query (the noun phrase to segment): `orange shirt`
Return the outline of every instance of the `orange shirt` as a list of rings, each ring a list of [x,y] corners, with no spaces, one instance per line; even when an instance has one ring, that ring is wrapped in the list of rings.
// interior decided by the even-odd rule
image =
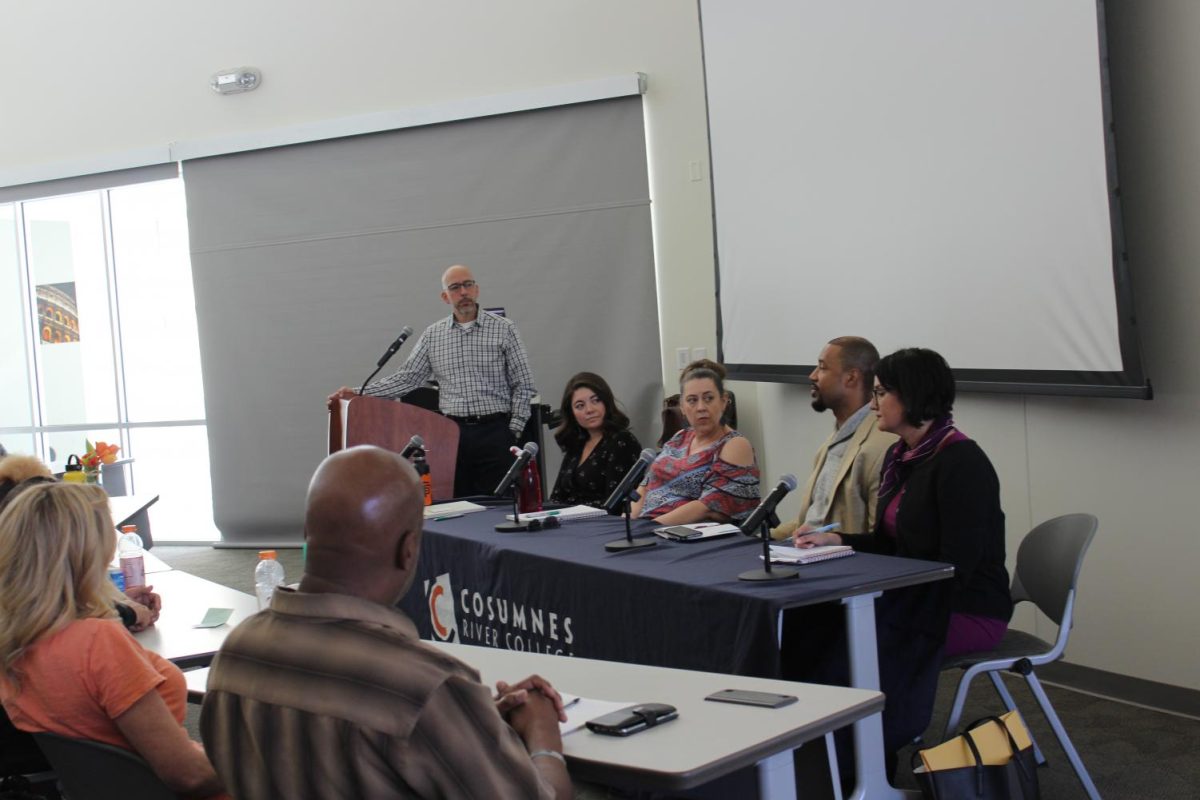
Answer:
[[[68,737],[100,741],[134,751],[114,721],[151,690],[157,690],[180,725],[186,714],[186,683],[181,671],[160,656],[144,649],[117,619],[91,619],[78,620],[31,645],[16,665],[22,674],[19,691],[8,681],[0,676],[0,699],[16,728],[31,732],[48,732]]]

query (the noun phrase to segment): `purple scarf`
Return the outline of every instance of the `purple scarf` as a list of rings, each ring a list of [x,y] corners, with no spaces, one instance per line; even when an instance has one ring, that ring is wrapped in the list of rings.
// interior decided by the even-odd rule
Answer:
[[[967,437],[955,428],[952,416],[948,415],[934,420],[929,429],[916,447],[909,448],[903,439],[887,453],[882,470],[882,477],[878,493],[878,497],[886,497],[901,485],[913,468],[935,455],[944,445],[968,439]]]

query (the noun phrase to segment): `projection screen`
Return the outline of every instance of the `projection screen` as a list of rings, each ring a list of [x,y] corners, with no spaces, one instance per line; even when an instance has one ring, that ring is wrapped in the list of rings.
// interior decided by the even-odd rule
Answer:
[[[733,377],[750,380],[803,382],[822,343],[838,335],[866,335],[885,353],[903,346],[926,346],[944,353],[965,390],[1149,397],[1149,384],[1142,371],[1121,232],[1107,86],[1102,5],[1093,0],[969,2],[958,0],[749,0],[737,3],[701,0],[717,252],[719,350]]]

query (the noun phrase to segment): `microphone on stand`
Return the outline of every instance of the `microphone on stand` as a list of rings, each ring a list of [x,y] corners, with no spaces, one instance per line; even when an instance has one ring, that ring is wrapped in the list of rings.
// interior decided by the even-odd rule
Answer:
[[[517,491],[513,489],[514,485],[531,459],[537,455],[539,448],[535,442],[527,442],[517,456],[493,494],[500,497],[512,490],[513,515],[511,522],[500,523],[495,526],[495,530],[499,532],[516,532],[529,530],[529,522],[521,522],[518,508]]]
[[[785,496],[796,489],[798,485],[796,477],[791,474],[785,474],[769,495],[762,500],[758,506],[740,527],[744,534],[750,536],[757,536],[757,530],[763,522],[772,527],[776,527],[780,524],[778,518],[775,514],[775,509]]]
[[[413,435],[400,454],[402,458],[410,459],[419,452],[423,452],[425,448],[425,443],[423,439],[420,435]]]
[[[383,367],[400,348],[403,344],[413,333],[413,329],[409,326],[404,326],[396,339],[389,347],[382,357],[378,360],[376,368],[363,383],[358,393],[361,395],[370,381]]]
[[[527,463],[537,454],[539,449],[537,444],[529,441],[519,453],[508,471],[493,493],[496,496],[503,496],[508,491],[519,476]]]
[[[642,449],[638,458],[628,471],[619,484],[601,507],[610,515],[616,516],[623,513],[621,507],[623,503],[641,481],[646,471],[657,455],[656,451],[650,448]]]
[[[739,528],[748,536],[755,536],[755,529],[761,529],[763,566],[762,570],[749,570],[738,575],[739,580],[750,581],[769,581],[795,577],[799,571],[793,568],[772,568],[770,556],[770,528],[779,524],[779,520],[775,513],[776,508],[783,498],[798,486],[797,478],[791,474],[785,474],[767,497],[762,500],[759,505]]]
[[[655,546],[659,542],[654,535],[634,538],[631,531],[631,504],[638,496],[635,490],[658,454],[655,450],[647,448],[642,451],[637,460],[630,468],[620,483],[602,506],[611,515],[624,515],[626,538],[610,541],[605,544],[605,550],[612,552]]]

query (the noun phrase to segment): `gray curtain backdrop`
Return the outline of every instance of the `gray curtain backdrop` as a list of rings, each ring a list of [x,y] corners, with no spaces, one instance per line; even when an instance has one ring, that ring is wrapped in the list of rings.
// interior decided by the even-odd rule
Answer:
[[[299,540],[307,480],[326,452],[326,396],[340,385],[359,385],[404,324],[418,332],[450,311],[439,298],[441,272],[455,262],[470,266],[481,286],[480,305],[505,308],[526,344],[543,401],[557,407],[565,381],[578,370],[596,371],[609,379],[645,444],[658,437],[661,388],[658,323],[641,98],[630,97],[183,162],[206,403],[216,523],[228,543]],[[548,438],[547,479],[551,484],[561,459]],[[411,342],[389,364],[383,374],[403,363]]]

